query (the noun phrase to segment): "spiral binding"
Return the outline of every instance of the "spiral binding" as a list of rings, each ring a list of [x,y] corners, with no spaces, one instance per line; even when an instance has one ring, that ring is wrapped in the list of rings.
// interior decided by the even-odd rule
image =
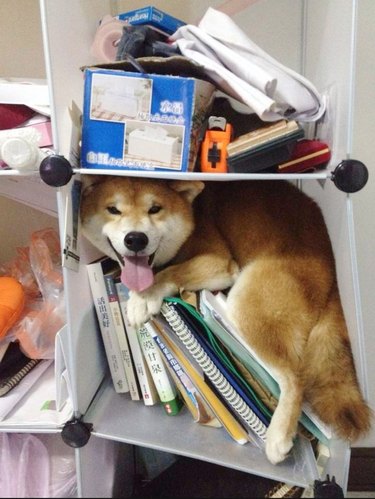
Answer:
[[[0,397],[3,396],[16,386],[31,370],[33,368],[40,362],[40,359],[31,359],[19,372],[14,375],[9,379],[0,384]]]
[[[215,365],[178,314],[165,301],[162,306],[161,311],[169,323],[176,334],[188,350],[197,361],[214,385],[233,408],[241,417],[247,425],[261,440],[266,441],[267,426],[263,423],[234,389],[225,377]]]

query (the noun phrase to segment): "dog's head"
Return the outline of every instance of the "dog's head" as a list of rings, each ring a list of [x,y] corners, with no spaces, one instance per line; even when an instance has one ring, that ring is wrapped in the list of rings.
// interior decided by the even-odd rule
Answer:
[[[153,282],[152,266],[158,267],[167,263],[173,258],[192,232],[194,225],[192,202],[205,186],[202,182],[188,181],[168,181],[156,179],[143,179],[131,177],[98,177],[82,191],[81,206],[81,229],[87,239],[104,253],[120,263],[122,270],[122,281],[131,289],[141,291],[148,288]]]

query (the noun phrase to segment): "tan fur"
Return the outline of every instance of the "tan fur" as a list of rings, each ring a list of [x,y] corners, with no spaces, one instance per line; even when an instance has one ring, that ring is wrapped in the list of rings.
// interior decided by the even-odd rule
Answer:
[[[228,296],[229,314],[244,338],[276,372],[281,391],[280,399],[267,433],[266,454],[273,464],[282,461],[291,449],[303,400],[308,401],[321,419],[334,428],[340,437],[354,440],[368,431],[370,426],[370,411],[363,399],[358,385],[348,336],[337,287],[334,258],[327,230],[320,210],[314,202],[289,183],[280,181],[207,182],[204,189],[201,182],[146,180],[120,177],[110,179],[88,188],[82,199],[82,226],[85,235],[104,252],[116,258],[102,234],[103,226],[106,236],[118,231],[117,250],[120,254],[125,229],[139,230],[148,226],[143,220],[151,197],[156,197],[163,209],[150,222],[150,232],[159,224],[157,231],[162,232],[166,221],[170,220],[168,245],[161,240],[161,250],[156,250],[154,264],[159,267],[153,286],[141,293],[131,293],[129,308],[130,319],[137,326],[159,311],[163,297],[174,294],[183,289],[194,291],[204,289],[218,290],[231,287]],[[106,212],[106,206],[120,196],[120,215],[117,220]]]

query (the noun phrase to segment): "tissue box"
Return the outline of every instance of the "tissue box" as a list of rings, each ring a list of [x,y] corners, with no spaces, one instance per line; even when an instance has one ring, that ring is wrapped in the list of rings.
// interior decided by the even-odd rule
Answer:
[[[171,67],[180,72],[178,61],[166,61],[158,63],[154,58],[143,58],[147,61],[141,61],[149,70],[145,74],[122,70],[124,62],[84,68],[85,79],[82,132],[81,164],[82,168],[115,170],[120,169],[163,171],[193,171],[198,153],[202,126],[213,99],[215,87],[210,83],[195,77],[182,77],[171,74]],[[188,62],[182,61],[185,71],[189,68],[196,71]],[[161,66],[166,74],[154,74]]]
[[[185,22],[174,17],[152,6],[150,6],[122,13],[116,16],[119,20],[125,21],[132,25],[139,25],[146,24],[158,29],[167,34],[172,34],[180,27],[186,24]]]

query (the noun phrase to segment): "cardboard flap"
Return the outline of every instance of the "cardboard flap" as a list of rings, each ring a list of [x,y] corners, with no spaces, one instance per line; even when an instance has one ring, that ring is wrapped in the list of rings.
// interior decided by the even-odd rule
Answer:
[[[146,73],[153,74],[167,75],[188,77],[192,77],[208,81],[210,81],[204,71],[204,67],[183,56],[175,55],[177,56],[165,57],[144,57],[136,58],[135,61],[142,66]],[[130,60],[119,61],[80,67],[83,72],[86,69],[107,69],[131,72],[135,72],[135,68],[133,64]]]

